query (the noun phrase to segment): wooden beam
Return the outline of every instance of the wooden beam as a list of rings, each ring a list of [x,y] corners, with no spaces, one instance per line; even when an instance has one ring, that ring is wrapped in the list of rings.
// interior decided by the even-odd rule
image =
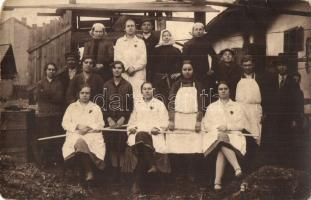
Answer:
[[[37,13],[37,16],[63,16],[61,14],[55,13]]]
[[[174,21],[189,22],[194,22],[194,18],[182,17],[175,17],[159,16],[153,16],[133,15],[122,14],[118,15],[112,15],[115,16],[123,16],[135,19],[142,19],[159,20]]]
[[[78,23],[78,27],[81,28],[88,28],[93,27],[91,26],[95,23],[100,23],[105,25],[105,27],[111,27],[111,21],[109,20],[99,20],[85,21],[81,21],[81,19]]]

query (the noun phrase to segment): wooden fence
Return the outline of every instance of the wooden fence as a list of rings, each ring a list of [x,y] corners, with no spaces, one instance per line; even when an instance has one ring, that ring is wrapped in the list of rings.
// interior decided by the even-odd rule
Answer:
[[[29,68],[31,76],[31,84],[35,84],[37,82],[42,78],[44,73],[43,69],[45,64],[52,62],[56,64],[57,66],[62,67],[65,65],[65,53],[71,50],[72,46],[72,18],[72,11],[66,11],[60,19],[51,20],[49,24],[43,24],[43,26],[39,27],[37,25],[33,25],[30,37],[30,48],[28,49],[29,57]]]

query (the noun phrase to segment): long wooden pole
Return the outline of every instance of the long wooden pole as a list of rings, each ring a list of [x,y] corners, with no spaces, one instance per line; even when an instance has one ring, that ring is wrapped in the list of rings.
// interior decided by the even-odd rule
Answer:
[[[167,130],[166,129],[165,134],[188,134],[193,133],[196,131],[192,129],[176,129],[173,131]],[[39,141],[43,141],[53,139],[61,138],[66,136],[66,134],[60,134],[62,135],[58,135],[46,137],[37,139]],[[127,132],[127,130],[125,129],[116,129],[108,128],[104,128],[100,131],[106,132],[110,131],[117,132]],[[256,136],[251,134],[239,133],[238,135],[244,136],[247,137],[252,137],[257,138],[260,136]],[[197,133],[199,134],[202,133],[208,133],[205,131],[201,131]],[[124,127],[126,127],[126,125],[121,126]]]
[[[66,134],[60,134],[62,135],[57,135],[46,137],[36,139],[39,141],[43,141],[47,140],[60,138],[65,137],[66,137]],[[118,132],[125,132],[128,130],[124,129],[116,129],[108,128],[104,128],[100,130],[105,132],[109,131]],[[128,125],[123,125],[120,127],[125,127]]]

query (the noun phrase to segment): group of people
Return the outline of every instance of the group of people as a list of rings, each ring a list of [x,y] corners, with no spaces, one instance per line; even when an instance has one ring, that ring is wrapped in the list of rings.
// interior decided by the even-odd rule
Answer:
[[[85,172],[85,181],[94,180],[93,167],[104,169],[107,160],[116,171],[134,172],[133,192],[139,192],[142,177],[147,173],[171,171],[169,154],[201,154],[208,158],[212,154],[216,155],[214,189],[221,190],[224,171],[227,161],[232,167],[236,177],[241,177],[243,173],[240,161],[248,150],[247,138],[253,138],[259,146],[269,149],[276,148],[279,154],[273,159],[278,159],[288,151],[292,128],[297,126],[303,112],[296,95],[301,94],[298,82],[288,73],[286,57],[280,55],[276,65],[278,73],[266,76],[255,73],[254,57],[246,55],[241,59],[241,68],[234,58],[234,52],[230,49],[224,49],[218,56],[206,39],[204,25],[196,22],[192,29],[192,39],[185,43],[182,51],[176,47],[170,30],[162,30],[159,39],[152,32],[153,26],[152,21],[144,20],[141,25],[142,35],[136,35],[136,22],[129,18],[124,25],[125,35],[117,40],[115,44],[105,38],[105,25],[95,23],[90,32],[92,39],[86,43],[81,63],[82,69],[78,66],[78,55],[74,53],[65,54],[67,66],[57,74],[57,66],[49,62],[45,68],[46,76],[37,86],[39,113],[43,115],[42,121],[53,121],[53,125],[46,124],[43,132],[54,130],[61,124],[66,133],[66,137],[62,152],[65,161],[78,158]],[[190,166],[194,161],[193,157],[187,157]],[[59,119],[63,112],[62,124]]]

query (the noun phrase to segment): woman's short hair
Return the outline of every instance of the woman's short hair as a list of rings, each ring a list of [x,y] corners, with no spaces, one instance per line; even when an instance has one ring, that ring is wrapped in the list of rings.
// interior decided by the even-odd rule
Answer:
[[[185,60],[183,60],[182,65],[187,64],[188,64],[192,65],[192,61],[187,59]]]
[[[130,18],[126,19],[123,25],[124,30],[126,28],[126,24],[129,20],[130,21],[134,22],[135,26],[136,29],[136,23],[134,19]]]
[[[93,56],[89,55],[84,55],[86,56],[83,56],[82,60],[81,58],[81,63],[83,66],[83,62],[87,59],[91,59],[93,62],[93,68],[95,66],[95,62],[96,62]]]
[[[217,85],[217,90],[218,88],[221,84],[227,85],[226,86],[230,89],[229,85],[226,81],[222,80],[218,82]]]
[[[152,83],[148,81],[146,81],[142,83],[141,88],[141,93],[143,89],[143,87],[144,85],[149,84],[153,87]]]
[[[119,61],[115,61],[111,63],[110,66],[112,68],[116,67],[115,66],[115,65],[120,64],[122,66],[123,72],[125,72],[125,68],[123,62]]]
[[[78,87],[78,93],[80,93],[82,89],[87,87],[88,89],[89,87],[90,91],[92,90],[91,86],[89,84],[85,83],[83,84],[82,85]]]
[[[57,72],[58,69],[57,65],[55,63],[51,62],[50,62],[46,64],[45,64],[44,68],[44,72],[46,72],[47,69],[49,65],[55,66],[54,67]]]

